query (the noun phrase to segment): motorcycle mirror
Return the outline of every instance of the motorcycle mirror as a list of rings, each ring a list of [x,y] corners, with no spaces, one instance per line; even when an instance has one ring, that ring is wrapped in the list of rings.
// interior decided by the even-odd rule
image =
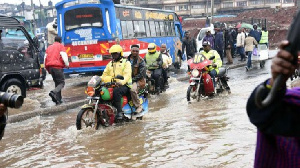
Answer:
[[[215,56],[213,56],[208,59],[211,60],[215,59]]]
[[[118,75],[114,78],[117,79],[124,80],[124,77],[122,75]]]

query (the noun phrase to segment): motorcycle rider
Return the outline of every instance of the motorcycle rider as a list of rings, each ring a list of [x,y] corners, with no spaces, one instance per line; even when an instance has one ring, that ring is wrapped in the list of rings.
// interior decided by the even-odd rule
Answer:
[[[172,66],[172,59],[168,52],[166,48],[166,44],[162,44],[161,47],[160,52],[161,50],[163,62],[163,74],[165,85],[166,86],[168,86],[168,68],[171,64]]]
[[[117,85],[118,87],[113,88],[113,103],[114,105],[117,109],[117,114],[116,119],[121,119],[123,118],[123,114],[121,100],[122,96],[127,95],[125,94],[129,93],[130,89],[132,86],[132,81],[131,72],[132,74],[131,66],[130,62],[127,59],[123,58],[123,50],[121,46],[119,45],[113,45],[109,50],[109,52],[112,56],[112,61],[109,62],[106,67],[101,77],[102,81],[105,82],[110,82],[113,80],[117,81]],[[121,75],[125,78],[123,80],[119,79],[114,79],[117,75]]]
[[[156,51],[156,46],[154,43],[150,43],[148,46],[148,53],[147,51],[144,61],[145,59],[147,69],[150,71],[151,71],[151,79],[152,77],[155,81],[155,87],[158,92],[162,91],[161,90],[160,82],[159,80],[162,70],[162,66],[163,62],[162,59],[162,55],[161,53]]]
[[[132,45],[131,48],[131,53],[128,57],[129,62],[131,63],[132,73],[132,87],[130,91],[132,100],[133,103],[136,108],[136,111],[134,112],[138,113],[142,112],[143,109],[139,99],[138,93],[139,89],[144,88],[146,83],[145,79],[146,75],[146,69],[145,62],[142,57],[139,56],[139,46],[137,45]]]
[[[215,76],[219,73],[219,69],[222,65],[222,61],[220,57],[220,56],[216,50],[211,49],[211,46],[209,41],[204,41],[202,45],[204,49],[199,53],[203,55],[207,58],[205,59],[208,59],[213,56],[215,56],[216,57],[212,60],[213,62],[212,66],[209,67],[209,73],[212,78],[213,78],[213,82],[215,90],[215,94],[216,93]],[[230,93],[230,89],[227,83],[226,79],[222,78],[220,78],[221,81],[225,87],[228,92],[229,93]]]

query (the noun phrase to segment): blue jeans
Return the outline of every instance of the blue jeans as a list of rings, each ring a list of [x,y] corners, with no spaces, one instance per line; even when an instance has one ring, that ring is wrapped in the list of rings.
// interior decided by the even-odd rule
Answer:
[[[215,89],[215,76],[217,75],[217,71],[214,69],[210,71],[209,74],[212,78],[213,80],[213,84]]]
[[[245,58],[245,52],[244,47],[237,47],[237,53],[241,56],[241,60],[244,60]]]
[[[248,56],[247,67],[250,68],[252,67],[251,62],[252,51],[248,51]]]

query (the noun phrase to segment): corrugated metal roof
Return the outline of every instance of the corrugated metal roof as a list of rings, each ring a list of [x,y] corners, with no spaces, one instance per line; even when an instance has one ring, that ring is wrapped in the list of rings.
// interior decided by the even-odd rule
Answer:
[[[0,15],[0,27],[17,27],[21,26],[20,22],[16,19],[15,18],[2,15]]]

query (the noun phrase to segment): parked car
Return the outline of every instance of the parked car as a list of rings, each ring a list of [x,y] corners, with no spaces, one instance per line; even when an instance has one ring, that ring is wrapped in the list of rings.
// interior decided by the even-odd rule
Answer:
[[[26,97],[26,90],[34,86],[43,86],[42,70],[40,64],[39,58],[38,39],[32,39],[30,35],[17,19],[11,17],[0,15],[0,30],[2,31],[1,35],[0,44],[0,90],[11,93],[15,93]],[[19,38],[10,36],[9,32],[13,32],[10,30],[15,30],[16,34],[21,37]]]

